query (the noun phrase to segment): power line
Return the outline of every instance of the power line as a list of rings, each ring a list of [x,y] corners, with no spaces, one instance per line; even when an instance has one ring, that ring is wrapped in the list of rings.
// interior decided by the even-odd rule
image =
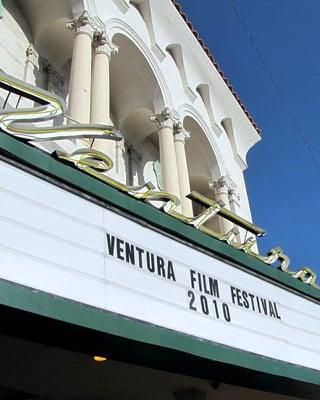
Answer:
[[[276,91],[295,129],[302,140],[306,149],[310,156],[316,168],[320,171],[320,165],[315,155],[312,150],[308,140],[306,136],[303,132],[298,123],[286,99],[282,93],[277,82],[272,73],[262,54],[249,30],[244,21],[233,0],[228,0],[233,10],[246,34],[250,42],[262,64]]]

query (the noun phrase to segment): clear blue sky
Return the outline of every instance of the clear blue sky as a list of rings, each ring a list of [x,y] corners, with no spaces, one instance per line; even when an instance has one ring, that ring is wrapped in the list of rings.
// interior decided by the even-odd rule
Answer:
[[[318,284],[320,280],[320,264],[318,253],[320,246],[320,136],[318,119],[320,115],[320,26],[319,22],[320,8],[320,0],[178,0],[180,4],[201,36],[258,125],[262,130],[262,140],[249,152],[247,169],[245,175],[254,222],[267,230],[267,235],[259,240],[260,252],[265,252],[278,244],[289,255],[292,267],[308,266],[318,272]]]

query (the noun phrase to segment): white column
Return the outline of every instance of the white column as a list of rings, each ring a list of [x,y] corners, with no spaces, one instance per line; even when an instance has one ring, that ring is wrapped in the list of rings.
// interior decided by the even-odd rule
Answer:
[[[26,58],[25,63],[23,80],[28,83],[34,84],[35,82],[34,70],[35,68],[35,63],[38,63],[38,55],[34,48],[32,44],[29,44],[29,45],[26,50]]]
[[[240,195],[238,191],[237,190],[237,186],[235,185],[229,189],[229,197],[230,211],[237,215],[238,213],[239,215],[240,207]],[[237,233],[235,238],[234,240],[239,243],[241,242],[241,238],[245,239],[246,235],[246,231],[242,228],[236,226]],[[257,246],[255,245],[254,249],[257,250]]]
[[[91,106],[91,122],[111,125],[112,123],[110,116],[110,76],[109,67],[111,56],[118,53],[118,49],[107,37],[105,32],[95,32],[93,44],[94,48],[92,70]]]
[[[90,25],[88,16],[85,10],[79,17],[71,21],[66,24],[67,28],[74,31],[75,35],[73,44],[73,48],[70,79],[68,106],[68,115],[77,122],[84,123],[90,123],[90,117],[91,85],[92,44],[93,31]]]
[[[193,215],[193,209],[191,200],[186,197],[191,191],[190,186],[190,180],[189,176],[187,160],[186,156],[185,145],[186,140],[190,138],[190,133],[186,131],[183,127],[181,123],[175,125],[174,143],[175,145],[175,150],[177,162],[177,166],[179,181],[179,187],[181,199],[181,203],[182,213],[187,216],[192,217]]]
[[[227,177],[222,177],[218,180],[210,183],[210,187],[214,190],[214,196],[215,200],[219,201],[220,200],[224,203],[226,210],[227,208],[230,212],[229,194],[230,186],[228,183]],[[221,217],[219,217],[220,233],[225,234],[229,232],[230,230],[234,228],[234,224],[230,221],[225,218]]]
[[[159,138],[160,155],[161,173],[161,177],[163,189],[168,192],[175,195],[180,199],[179,180],[178,176],[176,156],[174,142],[173,131],[173,127],[175,120],[172,110],[167,107],[162,112],[151,117],[152,121],[157,123]]]
[[[107,125],[113,125],[110,116],[110,72],[109,68],[111,56],[118,52],[118,48],[109,40],[104,32],[95,32],[93,44],[94,48],[92,70],[91,104],[91,122]],[[111,140],[94,140],[92,147],[109,155],[113,159],[115,156],[115,142]]]
[[[240,195],[237,190],[235,185],[235,187],[233,188],[229,188],[228,197],[229,198],[230,210],[231,211],[235,214],[237,214],[238,207],[239,209],[240,207]]]
[[[35,85],[35,69],[39,68],[39,56],[32,44],[29,44],[26,50],[26,56],[23,77],[23,81],[24,81],[30,84]],[[14,96],[12,94],[9,99],[12,101],[12,105],[17,105],[22,108],[30,108],[34,107],[34,101],[26,98],[20,97],[17,95]]]

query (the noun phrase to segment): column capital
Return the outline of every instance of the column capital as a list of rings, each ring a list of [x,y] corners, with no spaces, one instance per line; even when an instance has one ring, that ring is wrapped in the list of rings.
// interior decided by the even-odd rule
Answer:
[[[26,50],[26,55],[27,57],[31,57],[35,55],[36,53],[35,49],[33,45],[34,44],[29,44]]]
[[[229,190],[229,194],[228,192],[229,198],[229,202],[236,202],[238,204],[240,200],[240,195],[238,191],[237,192],[237,188],[232,188],[230,189]]]
[[[217,193],[222,194],[229,194],[230,186],[230,184],[227,176],[222,176],[222,177],[215,181],[210,181],[208,182],[209,186],[209,189],[215,189]]]
[[[39,65],[39,55],[37,51],[35,49],[33,45],[34,44],[29,44],[26,50],[26,60],[27,62],[31,62],[34,65],[38,67]]]
[[[93,45],[95,52],[95,54],[106,54],[110,60],[112,55],[117,54],[118,52],[118,46],[112,43],[112,42],[107,35],[105,31],[97,30],[94,32],[93,39]]]
[[[209,184],[209,189],[214,189],[219,193],[224,193],[228,195],[230,199],[235,201],[240,199],[240,196],[237,190],[237,186],[233,181],[229,175],[225,175],[220,178],[216,181],[210,181]]]
[[[168,127],[172,129],[174,128],[174,124],[176,123],[178,118],[178,114],[172,109],[168,107],[167,107],[160,113],[155,114],[150,117],[151,121],[157,124],[158,128],[161,128]]]
[[[186,141],[186,140],[190,138],[190,132],[186,131],[184,127],[183,126],[181,121],[177,121],[179,122],[174,123],[174,141],[177,142],[182,142],[184,145]]]
[[[67,21],[65,25],[67,29],[73,32],[78,33],[83,33],[88,34],[92,39],[94,32],[94,28],[90,21],[89,15],[87,11],[85,9],[79,16],[69,21]]]

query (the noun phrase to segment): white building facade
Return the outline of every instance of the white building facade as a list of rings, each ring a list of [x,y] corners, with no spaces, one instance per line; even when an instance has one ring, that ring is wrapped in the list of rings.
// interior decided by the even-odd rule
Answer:
[[[246,165],[246,153],[260,138],[256,128],[203,48],[171,1],[109,1],[73,1],[49,2],[8,2],[5,6],[0,28],[2,37],[9,38],[1,47],[2,69],[19,79],[55,93],[63,98],[68,105],[69,122],[112,124],[120,133],[124,140],[115,143],[101,140],[95,140],[91,147],[108,153],[114,161],[114,167],[110,173],[117,180],[135,186],[151,181],[157,188],[166,190],[180,198],[184,214],[193,215],[194,211],[190,200],[185,197],[190,191],[195,190],[209,197],[223,200],[229,209],[246,219],[251,220],[250,209],[243,174]],[[70,151],[78,147],[83,147],[83,143],[56,143],[56,147]],[[8,104],[15,106],[15,98],[9,99]],[[230,229],[230,224],[226,223],[220,230]],[[52,151],[52,143],[46,147]]]
[[[320,296],[315,273],[307,268],[291,272],[289,259],[278,246],[265,255],[258,254],[255,238],[247,234],[261,236],[266,232],[252,223],[244,176],[247,152],[260,138],[259,130],[179,6],[170,0],[1,0],[0,29],[0,101],[0,233],[0,310],[3,316],[0,341],[3,345],[3,358],[0,362],[0,396],[48,399],[137,399],[182,400],[241,399],[282,400],[299,398],[314,399],[319,397],[320,371]]]

